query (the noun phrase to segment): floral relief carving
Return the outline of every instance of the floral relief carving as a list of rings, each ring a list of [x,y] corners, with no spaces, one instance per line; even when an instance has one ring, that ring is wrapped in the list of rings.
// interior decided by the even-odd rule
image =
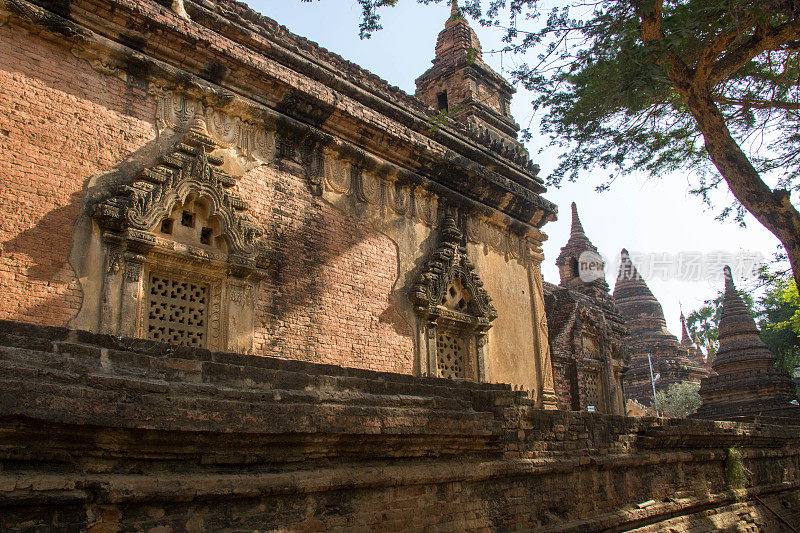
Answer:
[[[401,184],[397,181],[387,181],[385,188],[387,205],[396,213],[400,215],[407,215],[410,211],[411,200],[410,197],[410,188],[406,185]]]
[[[374,173],[367,171],[363,171],[359,173],[359,199],[366,202],[371,205],[379,207],[381,205],[382,191],[383,189],[381,180]]]
[[[486,246],[491,248],[500,253],[507,255],[511,258],[526,261],[531,258],[530,242],[528,238],[517,234],[488,221],[481,220],[475,217],[468,217],[466,223],[466,235],[469,242]]]
[[[427,191],[421,187],[416,187],[414,191],[414,195],[415,213],[418,220],[427,226],[431,226],[435,225],[437,217],[438,201],[437,196]]]
[[[324,164],[324,174],[326,186],[331,191],[342,194],[347,194],[350,190],[351,173],[349,162],[331,157],[325,157]]]
[[[241,155],[264,163],[272,161],[275,157],[276,141],[274,132],[268,131],[263,127],[233,116],[221,110],[205,106],[198,100],[191,99],[180,93],[159,92],[157,96],[156,124],[160,132],[167,128],[179,131],[185,130],[196,116],[200,116],[206,122],[209,136],[217,147],[237,150]]]

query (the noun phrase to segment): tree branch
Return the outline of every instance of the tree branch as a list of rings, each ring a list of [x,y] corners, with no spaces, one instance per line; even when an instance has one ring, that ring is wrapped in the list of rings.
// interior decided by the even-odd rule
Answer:
[[[796,110],[800,110],[800,102],[791,102],[775,100],[750,99],[744,98],[732,98],[720,95],[713,95],[713,99],[720,104],[729,105],[735,105],[758,109],[775,109]]]
[[[700,56],[697,63],[696,70],[695,83],[699,83],[706,84],[711,74],[716,61],[719,57],[734,41],[741,32],[737,29],[718,37],[706,46]]]
[[[764,28],[759,28],[754,35],[724,55],[713,67],[706,83],[709,87],[713,87],[723,80],[727,78],[745,65],[754,58],[766,51],[776,49],[780,46],[796,39],[800,38],[800,19],[795,19],[776,27]]]

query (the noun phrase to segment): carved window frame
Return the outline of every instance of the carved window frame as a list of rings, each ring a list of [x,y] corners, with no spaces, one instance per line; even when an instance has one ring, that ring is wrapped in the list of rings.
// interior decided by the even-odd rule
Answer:
[[[137,179],[95,206],[93,217],[102,230],[106,266],[102,283],[102,305],[99,328],[101,332],[147,338],[148,295],[150,278],[153,273],[174,279],[207,284],[209,288],[208,321],[206,348],[251,353],[252,347],[256,304],[260,280],[264,277],[267,259],[260,231],[247,213],[247,204],[232,192],[235,183],[222,168],[222,158],[211,155],[217,147],[209,134],[202,116],[197,115],[184,136],[169,155],[163,156],[158,164],[143,171]],[[174,208],[187,206],[196,202],[207,207],[207,218],[217,223],[217,240],[225,246],[204,246],[202,242],[187,243],[161,231],[163,221],[172,218]],[[200,212],[190,208],[193,218]]]
[[[475,270],[474,266],[467,256],[464,235],[457,225],[457,214],[451,210],[444,215],[440,228],[440,241],[438,246],[431,254],[410,294],[418,320],[418,342],[421,374],[427,376],[442,377],[439,367],[440,356],[438,345],[439,336],[445,334],[458,337],[465,344],[464,375],[458,379],[486,381],[484,349],[486,336],[497,313]],[[452,305],[446,297],[447,293],[457,281],[469,295],[469,300],[463,305]]]

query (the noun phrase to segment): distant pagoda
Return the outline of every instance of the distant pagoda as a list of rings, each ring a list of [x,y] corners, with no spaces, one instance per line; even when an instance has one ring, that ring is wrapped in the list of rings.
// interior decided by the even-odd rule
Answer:
[[[707,361],[695,338],[693,338],[688,329],[686,318],[681,309],[680,317],[681,327],[681,336],[680,345],[685,351],[689,359],[695,362],[699,365],[711,371],[711,366]]]
[[[725,419],[746,416],[791,417],[800,419],[800,406],[790,403],[797,398],[794,385],[790,377],[775,367],[776,358],[759,337],[759,331],[745,304],[734,285],[730,268],[726,266],[724,271],[725,277],[725,292],[719,329],[719,348],[711,367],[718,373],[702,380],[700,392],[703,402],[695,417],[700,418]]]
[[[699,364],[696,359],[697,355],[679,342],[676,336],[667,329],[662,307],[649,288],[631,261],[628,251],[623,249],[621,253],[621,263],[613,295],[616,306],[623,318],[629,331],[629,336],[626,342],[627,350],[631,358],[629,369],[625,376],[625,388],[627,396],[647,405],[653,405],[653,394],[648,356],[652,358],[653,374],[661,375],[656,383],[656,390],[667,390],[670,384],[688,381],[698,382],[709,374],[708,370]]]

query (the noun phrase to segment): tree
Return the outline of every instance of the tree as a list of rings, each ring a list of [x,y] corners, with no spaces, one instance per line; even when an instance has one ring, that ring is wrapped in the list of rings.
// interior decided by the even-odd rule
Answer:
[[[699,393],[700,383],[692,382],[683,382],[681,383],[674,383],[670,385],[667,391],[660,391],[656,393],[656,401],[658,409],[661,415],[666,417],[685,418],[696,412],[702,403],[702,399]]]
[[[800,143],[800,0],[598,0],[588,3],[577,0],[570,6],[553,9],[538,28],[533,26],[541,17],[539,0],[487,0],[483,10],[480,0],[466,0],[462,9],[483,24],[505,29],[506,51],[522,53],[538,49],[537,63],[522,63],[511,76],[538,94],[533,107],[548,110],[541,124],[542,132],[551,135],[551,145],[566,147],[559,166],[548,180],[557,186],[564,177],[575,181],[583,171],[595,168],[612,170],[611,177],[598,188],[607,188],[616,176],[638,169],[655,176],[678,170],[697,170],[698,182],[692,190],[710,203],[710,193],[724,181],[738,203],[724,208],[718,218],[733,216],[742,224],[745,208],[783,243],[796,280],[800,284],[800,213],[790,200],[790,192],[799,190]],[[380,27],[377,7],[395,4],[395,0],[358,0],[363,9],[362,38]],[[775,177],[776,184],[770,187],[764,177]],[[442,0],[417,0],[427,4]]]
[[[791,375],[793,371],[800,363],[800,299],[796,284],[792,278],[784,272],[770,268],[770,265],[764,265],[759,272],[759,280],[764,289],[764,295],[759,299],[757,317],[762,339],[778,358],[777,366]]]

